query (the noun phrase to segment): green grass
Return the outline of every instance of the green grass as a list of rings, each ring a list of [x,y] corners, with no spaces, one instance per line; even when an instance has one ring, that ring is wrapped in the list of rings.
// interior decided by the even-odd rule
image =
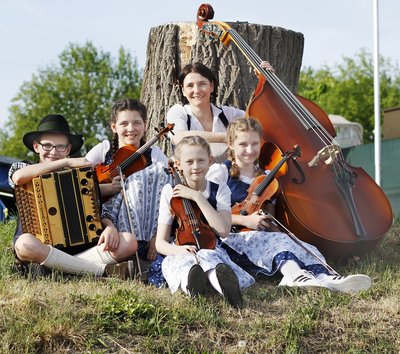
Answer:
[[[342,274],[361,272],[373,277],[373,287],[368,291],[352,295],[332,293],[325,289],[309,291],[297,289],[285,289],[276,287],[279,279],[262,280],[244,292],[245,308],[239,312],[226,305],[218,296],[193,300],[180,293],[171,295],[168,289],[158,289],[132,281],[96,280],[90,277],[67,277],[54,273],[48,278],[24,278],[12,270],[13,258],[11,243],[15,222],[0,225],[0,353],[236,353],[400,353],[400,223],[396,224],[376,250],[360,259],[352,259],[345,264],[331,264]]]

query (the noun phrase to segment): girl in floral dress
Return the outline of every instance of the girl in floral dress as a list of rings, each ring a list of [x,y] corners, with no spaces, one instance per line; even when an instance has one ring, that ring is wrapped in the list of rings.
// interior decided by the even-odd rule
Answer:
[[[371,285],[371,280],[368,276],[360,274],[345,276],[340,276],[327,265],[323,256],[315,247],[299,240],[300,244],[296,242],[285,233],[279,231],[278,227],[273,224],[268,214],[274,215],[274,203],[270,202],[266,207],[267,213],[263,215],[257,212],[247,215],[232,215],[232,224],[242,226],[253,231],[233,232],[224,240],[224,246],[233,260],[244,267],[249,264],[254,272],[271,276],[278,272],[283,275],[280,286],[311,288],[325,287],[334,291],[349,292],[355,292],[368,289]],[[240,118],[229,124],[227,138],[229,160],[221,164],[216,164],[211,167],[207,178],[217,183],[227,183],[232,193],[232,205],[239,203],[247,197],[247,191],[254,178],[264,172],[259,169],[257,163],[260,154],[262,130],[258,122],[251,118]]]
[[[150,263],[156,259],[155,238],[160,199],[162,187],[171,181],[171,177],[164,171],[167,166],[168,159],[158,146],[152,146],[143,154],[147,161],[145,168],[134,173],[127,177],[124,182],[128,207],[127,209],[121,188],[120,176],[116,176],[111,183],[104,183],[100,184],[101,195],[112,197],[103,205],[116,220],[118,231],[133,232],[138,241],[138,252],[142,265],[142,271],[147,271]],[[94,165],[102,164],[109,165],[114,161],[115,155],[119,149],[129,146],[139,149],[146,143],[144,138],[147,118],[147,110],[144,104],[135,99],[124,98],[115,102],[111,108],[110,127],[113,133],[112,141],[105,140],[95,146],[87,153],[86,158]],[[154,269],[150,268],[149,279],[144,279],[157,286],[162,286],[165,281],[162,277],[160,269]],[[155,262],[154,267],[160,267],[160,262]],[[132,231],[130,221],[132,223]]]
[[[232,306],[241,308],[243,304],[240,289],[250,286],[254,281],[252,277],[233,262],[225,251],[217,245],[215,249],[199,249],[193,245],[178,245],[174,240],[170,240],[172,234],[175,215],[171,208],[171,198],[184,198],[197,204],[207,222],[217,236],[223,238],[227,236],[231,227],[230,202],[230,191],[226,184],[217,184],[207,181],[205,177],[212,160],[209,144],[202,138],[198,136],[189,136],[183,138],[177,145],[175,150],[176,168],[182,172],[187,185],[177,184],[174,188],[169,184],[164,186],[160,202],[160,210],[156,240],[156,247],[158,252],[166,256],[162,263],[162,272],[172,293],[180,289],[192,296],[205,295],[207,284],[211,283],[212,287],[225,297]]]

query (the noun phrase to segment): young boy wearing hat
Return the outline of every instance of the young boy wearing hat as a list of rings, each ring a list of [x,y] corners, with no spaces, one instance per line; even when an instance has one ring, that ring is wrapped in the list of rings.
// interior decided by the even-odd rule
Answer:
[[[72,274],[80,274],[89,273],[99,277],[104,276],[114,276],[124,279],[133,278],[135,271],[134,261],[123,261],[132,258],[137,249],[137,242],[133,234],[126,232],[118,233],[106,210],[102,210],[102,217],[103,231],[96,246],[90,245],[84,245],[87,249],[83,250],[78,246],[60,250],[52,246],[43,243],[33,235],[28,233],[23,233],[20,221],[13,239],[16,258],[24,264],[35,263],[50,269],[55,269]],[[29,165],[24,162],[17,162],[12,165],[9,171],[9,183],[13,187],[25,184],[41,174],[52,172],[64,168],[74,168],[91,165],[84,157],[78,158],[67,158],[68,156],[78,152],[83,144],[82,136],[71,133],[69,125],[62,115],[48,115],[40,121],[37,131],[30,132],[24,135],[23,139],[24,145],[39,156],[39,163]]]

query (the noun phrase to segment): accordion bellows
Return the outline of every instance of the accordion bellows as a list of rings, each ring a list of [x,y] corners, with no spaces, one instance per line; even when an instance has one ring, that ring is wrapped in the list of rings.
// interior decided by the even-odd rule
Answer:
[[[16,187],[15,192],[16,201],[23,232],[33,234],[44,243],[59,248],[65,248],[90,243],[97,241],[102,232],[100,209],[101,209],[98,185],[94,171],[92,167],[82,167],[43,174],[24,185]]]

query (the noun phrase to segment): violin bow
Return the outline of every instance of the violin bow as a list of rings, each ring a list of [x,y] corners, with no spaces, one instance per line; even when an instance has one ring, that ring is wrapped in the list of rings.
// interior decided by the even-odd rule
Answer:
[[[284,229],[289,237],[297,244],[301,247],[308,253],[312,256],[327,269],[327,270],[335,275],[341,275],[329,265],[322,259],[307,247],[306,247],[301,240],[297,237],[287,228],[273,216],[271,214],[264,210],[260,209],[260,213],[267,216],[272,219],[276,226],[279,226]]]
[[[127,196],[125,188],[125,184],[123,176],[122,168],[118,165],[118,171],[121,179],[120,182],[121,186],[121,190],[125,204],[126,209],[128,217],[129,224],[131,232],[134,236],[134,232],[132,219],[129,210],[128,196]],[[138,272],[137,276],[139,279],[143,275],[139,259],[138,252],[138,250],[135,254],[135,256],[138,268]]]

